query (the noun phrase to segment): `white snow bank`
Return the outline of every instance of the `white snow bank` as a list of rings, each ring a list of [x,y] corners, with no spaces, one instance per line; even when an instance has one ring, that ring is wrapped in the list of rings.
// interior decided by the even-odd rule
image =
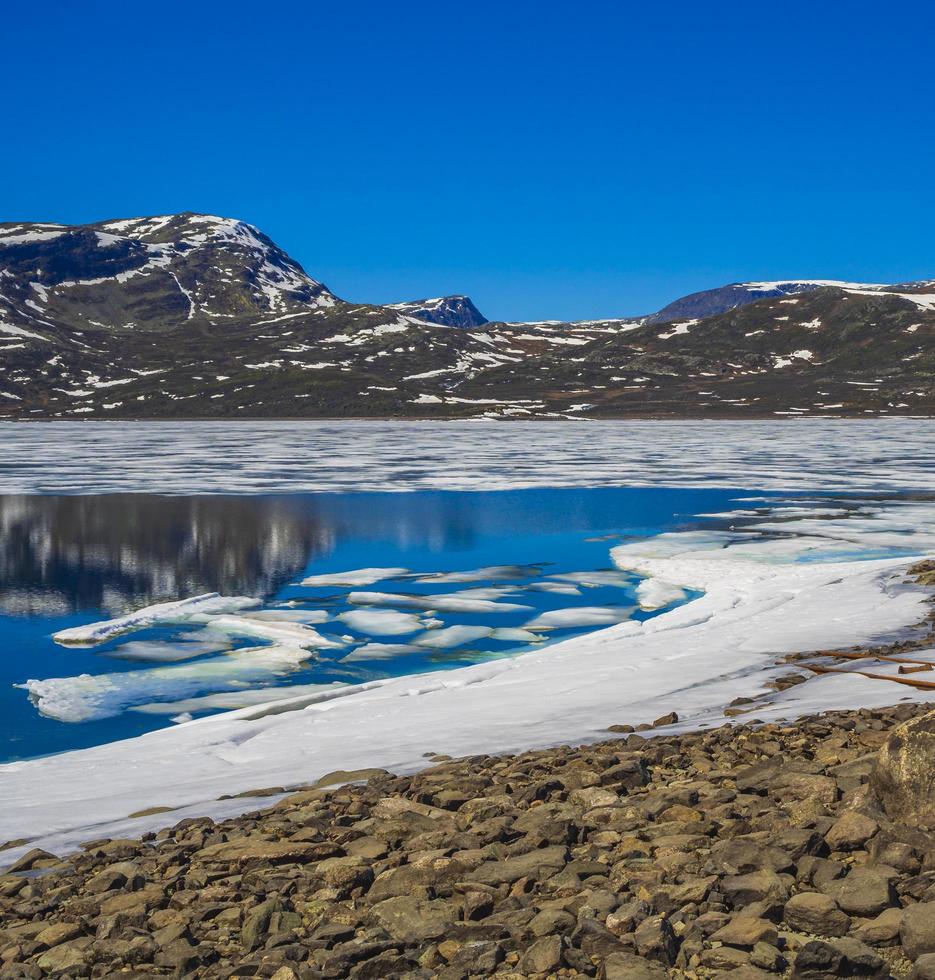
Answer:
[[[63,630],[53,634],[53,640],[64,645],[97,645],[119,635],[153,626],[158,623],[186,622],[196,615],[212,615],[232,612],[261,605],[259,600],[245,597],[224,597],[216,593],[207,593],[196,597],[151,605],[121,617]]]

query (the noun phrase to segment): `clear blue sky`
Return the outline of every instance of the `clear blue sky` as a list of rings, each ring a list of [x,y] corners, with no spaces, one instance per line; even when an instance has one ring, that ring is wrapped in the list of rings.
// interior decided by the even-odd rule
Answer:
[[[807,2],[486,2],[243,3],[238,0],[143,3],[47,0],[41,4],[7,4],[4,13],[0,218],[74,222],[190,209],[233,216],[255,223],[343,298],[381,303],[452,292],[468,292],[489,318],[587,317],[647,312],[686,292],[742,279],[813,276],[888,281],[935,276],[935,74],[932,69],[933,7],[923,3]]]

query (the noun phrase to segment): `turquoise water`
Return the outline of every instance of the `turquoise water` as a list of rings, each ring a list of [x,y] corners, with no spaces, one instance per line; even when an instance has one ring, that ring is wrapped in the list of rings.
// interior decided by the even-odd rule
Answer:
[[[141,494],[82,496],[4,495],[0,505],[0,761],[26,758],[130,737],[217,709],[217,703],[190,700],[223,693],[233,707],[244,690],[265,689],[272,694],[297,685],[348,683],[456,667],[535,648],[607,625],[575,623],[534,631],[536,643],[502,631],[523,628],[548,611],[599,607],[605,617],[642,619],[654,614],[636,609],[632,575],[588,585],[553,577],[612,569],[608,551],[615,543],[662,532],[716,524],[691,515],[728,509],[740,492],[727,490],[601,488],[472,492],[364,493],[169,497]],[[313,628],[343,645],[318,651],[296,667],[246,678],[224,672],[233,652],[258,645],[254,638],[206,634],[190,624],[163,624],[89,648],[62,647],[51,639],[55,631],[116,616],[152,603],[209,592],[259,597],[267,609],[328,616]],[[405,596],[430,596],[483,588],[510,589],[496,601],[526,608],[461,612],[413,610],[400,602],[372,608],[348,603],[348,587],[307,587],[296,584],[304,577],[376,566],[404,568],[406,573],[359,588]],[[420,616],[418,632],[376,636],[334,617],[363,608],[393,609]],[[57,677],[85,720],[67,722],[43,715],[27,691],[14,685]],[[452,647],[423,646],[419,640],[452,626],[476,627],[470,639]],[[474,570],[490,566],[512,566],[461,583],[418,581],[416,576]],[[178,665],[195,667],[180,680]]]

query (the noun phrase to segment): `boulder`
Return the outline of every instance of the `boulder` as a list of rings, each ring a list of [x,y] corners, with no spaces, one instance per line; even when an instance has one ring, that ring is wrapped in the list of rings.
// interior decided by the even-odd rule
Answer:
[[[836,851],[849,851],[861,848],[879,831],[879,824],[871,818],[856,811],[848,811],[839,818],[825,835],[825,841],[830,849]]]
[[[919,957],[915,962],[912,970],[907,980],[935,980],[935,953],[927,953]]]
[[[444,935],[457,919],[457,910],[453,905],[443,900],[423,901],[410,896],[400,896],[383,900],[372,907],[372,915],[392,938],[411,943],[438,938]]]
[[[935,953],[935,901],[910,905],[904,910],[900,924],[900,938],[903,949],[907,957],[913,961],[926,954]]]
[[[553,972],[561,967],[562,953],[562,940],[557,934],[543,938],[532,944],[526,951],[521,960],[521,967],[524,972],[532,974]]]
[[[635,954],[623,951],[613,953],[605,958],[600,975],[606,980],[666,980],[668,973],[665,967],[655,962],[644,959]]]
[[[671,926],[665,916],[657,915],[646,919],[636,928],[634,936],[637,952],[642,956],[670,966],[674,963],[677,951],[677,942]]]
[[[872,946],[886,946],[898,944],[903,913],[903,909],[896,907],[884,910],[877,918],[862,920],[853,931],[853,937]]]
[[[784,907],[783,916],[785,923],[793,930],[825,936],[838,937],[846,935],[851,920],[830,896],[822,893],[802,892],[791,897]]]
[[[872,792],[891,818],[900,822],[935,829],[935,711],[902,724],[890,734],[880,749],[876,765],[871,774],[870,781]]]
[[[729,923],[718,930],[711,937],[712,941],[720,942],[730,946],[745,947],[751,948],[761,942],[773,945],[778,941],[778,931],[773,923],[758,917],[740,914],[734,917]]]
[[[868,867],[858,867],[852,869],[850,873],[844,878],[833,880],[825,885],[823,891],[832,897],[843,910],[849,914],[864,917],[876,916],[885,909],[896,904],[896,895],[887,873]]]
[[[828,942],[813,940],[803,945],[796,955],[790,980],[826,980],[838,977],[854,978],[863,977],[872,980],[888,980],[890,975],[888,967],[884,960],[871,949],[858,941],[846,938]]]

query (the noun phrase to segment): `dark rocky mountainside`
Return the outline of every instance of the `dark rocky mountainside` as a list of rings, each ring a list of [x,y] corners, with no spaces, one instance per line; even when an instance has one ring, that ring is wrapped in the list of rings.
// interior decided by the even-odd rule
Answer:
[[[746,418],[800,415],[932,414],[935,409],[935,283],[882,286],[813,281],[737,284],[683,298],[650,317],[577,322],[487,323],[468,297],[458,296],[381,306],[343,302],[260,232],[244,222],[204,215],[183,214],[81,225],[0,224],[0,418],[500,417],[709,417]]]

